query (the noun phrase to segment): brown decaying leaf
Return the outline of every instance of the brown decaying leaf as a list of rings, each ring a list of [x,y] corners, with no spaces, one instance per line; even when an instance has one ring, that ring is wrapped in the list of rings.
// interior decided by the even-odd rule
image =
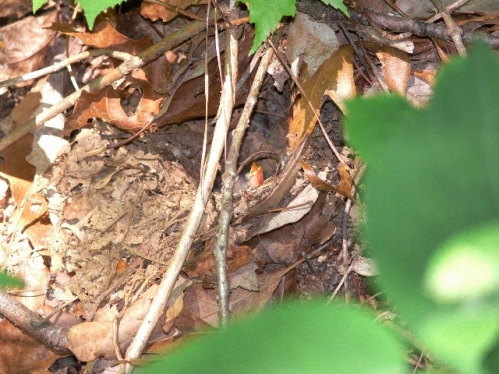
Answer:
[[[27,94],[12,110],[10,115],[15,125],[20,125],[28,120],[39,106],[42,98],[41,92],[33,90]]]
[[[259,236],[257,244],[255,248],[255,257],[262,258],[263,252],[275,263],[288,265],[296,261],[300,253],[308,250],[310,246],[324,239],[323,233],[327,233],[327,238],[335,232],[335,226],[330,220],[330,216],[327,217],[322,214],[326,198],[326,193],[321,193],[310,210],[301,220],[290,225],[286,225],[277,229]]]
[[[61,357],[47,348],[42,344],[24,334],[6,319],[0,322],[0,374],[15,374],[28,372],[31,373],[45,373],[55,360]]]
[[[70,349],[78,359],[85,362],[94,360],[100,357],[111,359],[115,358],[115,350],[113,342],[113,336],[112,321],[97,321],[95,322],[87,322],[81,323],[70,328],[68,335],[69,345]],[[126,310],[124,315],[120,322],[118,332],[120,349],[124,350],[129,345],[147,312],[154,297],[157,292],[157,284],[145,292],[138,301],[133,304]],[[163,323],[164,318],[156,328],[157,331],[161,331],[161,327]]]
[[[174,123],[178,123],[197,118],[204,118],[206,109],[205,91],[204,84],[204,74],[195,78],[182,83],[175,92],[171,103],[167,112],[155,121],[159,126],[162,126]],[[208,115],[212,116],[216,114],[219,107],[221,87],[217,61],[214,59],[208,65],[208,76],[210,84],[209,90]],[[239,50],[238,71],[240,79],[249,67],[251,59],[247,58],[252,45],[254,33],[250,26],[246,26],[239,41]],[[252,79],[256,70],[256,68],[244,82],[238,81],[238,88],[235,100],[236,106],[243,105],[246,101]]]
[[[2,0],[0,10],[0,18],[14,18],[21,19],[25,15],[32,12],[32,8],[31,3],[23,0]]]
[[[272,296],[282,277],[296,265],[294,265],[272,274],[257,274],[260,292],[253,292],[238,288],[232,291],[230,297],[230,306],[232,315],[236,318],[250,312],[258,312],[263,309]],[[187,289],[184,299],[184,310],[181,314],[185,313],[195,319],[199,319],[212,326],[218,326],[218,312],[217,291],[211,289],[205,290],[201,284],[195,284]]]
[[[365,47],[368,48],[374,52],[381,63],[382,67],[382,73],[385,81],[390,90],[403,96],[406,94],[407,84],[410,77],[411,67],[409,56],[406,52],[387,46],[382,46],[372,43],[365,43]]]
[[[141,3],[141,15],[146,18],[148,18],[154,22],[160,19],[164,22],[168,22],[177,16],[178,14],[161,5],[145,1]],[[177,7],[184,10],[193,5],[207,4],[207,0],[166,0],[162,2],[167,3],[171,7],[176,8]]]
[[[356,90],[353,75],[353,69],[352,62],[353,50],[351,46],[347,45],[341,47],[327,60],[323,63],[311,77],[301,77],[302,86],[312,105],[317,113],[319,112],[324,94],[327,93],[339,108],[345,112],[343,101],[355,96]],[[299,145],[304,136],[311,134],[315,126],[316,118],[314,113],[305,99],[304,95],[302,95],[295,107],[293,116],[290,121],[289,131],[288,135],[290,146],[293,150]]]
[[[23,207],[23,200],[30,189],[36,171],[35,167],[28,163],[25,158],[30,153],[33,140],[33,134],[27,134],[18,141],[0,152],[0,156],[5,160],[0,166],[0,176],[9,180],[10,189],[14,200],[18,208],[23,208],[18,229],[23,229],[47,213],[47,203],[45,199],[37,194],[31,194]],[[42,240],[51,226],[39,222],[36,229],[33,226],[27,233],[33,241],[32,244],[35,246],[42,244]]]
[[[340,183],[335,186],[323,180],[316,175],[312,167],[307,163],[303,161],[300,161],[300,165],[301,165],[307,178],[314,188],[316,188],[322,192],[336,192],[346,197],[351,200],[353,200],[353,197],[351,193],[352,185],[352,179],[345,164],[339,164],[338,170],[340,177]]]
[[[216,273],[216,263],[212,248],[209,248],[196,262],[186,266],[185,270],[189,277],[193,278],[198,277],[202,279],[207,278],[211,280]],[[254,258],[250,248],[247,246],[230,245],[227,251],[227,259],[228,273],[230,274],[239,268],[249,263]],[[210,244],[213,246],[214,242]]]
[[[69,135],[73,130],[81,128],[87,125],[90,118],[100,118],[114,124],[125,131],[137,132],[152,121],[154,117],[159,111],[163,96],[157,93],[165,90],[167,82],[171,75],[171,66],[164,55],[160,58],[127,76],[124,82],[116,90],[109,86],[96,93],[83,92],[80,99],[76,102],[74,112],[68,119],[65,126],[64,135]],[[99,22],[92,33],[85,33],[75,32],[69,25],[57,24],[53,28],[66,34],[77,37],[85,44],[99,48],[110,48],[135,55],[152,45],[150,38],[145,36],[142,40],[131,40],[117,31],[107,22]],[[134,113],[128,117],[121,105],[121,98],[126,89],[132,85],[141,87],[142,96]]]
[[[88,125],[89,119],[94,118],[99,118],[109,122],[124,130],[131,132],[137,132],[154,119],[155,112],[159,111],[159,106],[161,99],[158,94],[153,94],[157,98],[151,98],[146,96],[146,89],[140,101],[136,111],[133,115],[128,116],[121,105],[121,95],[124,89],[114,90],[110,85],[95,93],[90,93],[83,91],[80,98],[77,102],[73,113],[67,120],[64,132],[65,137],[70,135],[73,130],[82,128]],[[157,109],[154,112],[143,110],[143,107],[151,107],[151,104],[156,104]],[[145,83],[142,87],[149,88]]]
[[[7,61],[7,76],[11,78],[25,74],[37,70],[43,65],[45,57],[45,53],[50,42],[57,33],[46,28],[52,23],[57,21],[59,11],[53,11],[43,15],[27,17],[19,21],[6,25],[0,29],[0,33],[2,37],[3,50]],[[31,84],[31,81],[19,83],[18,86],[25,86]],[[4,9],[6,5],[2,4],[0,8]]]

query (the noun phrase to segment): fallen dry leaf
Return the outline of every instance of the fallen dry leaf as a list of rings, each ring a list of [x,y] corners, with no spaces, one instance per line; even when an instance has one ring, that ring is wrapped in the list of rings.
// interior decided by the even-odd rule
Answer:
[[[372,43],[365,43],[366,48],[367,48],[374,52],[381,63],[383,76],[386,83],[390,90],[403,96],[406,94],[407,86],[411,71],[411,65],[409,57],[409,54],[398,49],[386,46],[382,46]]]
[[[323,97],[326,93],[340,109],[345,113],[344,101],[354,97],[356,93],[355,83],[354,83],[352,62],[353,50],[351,46],[347,45],[341,47],[328,59],[324,62],[310,78],[301,77],[302,87],[309,99],[315,111],[318,112],[322,104]],[[315,126],[317,120],[314,112],[310,107],[303,94],[302,95],[295,107],[293,116],[290,122],[288,137],[291,149],[295,150],[305,136],[311,134]]]
[[[179,14],[175,12],[162,5],[146,1],[141,3],[141,15],[144,17],[149,19],[154,22],[160,19],[164,22],[168,22],[174,18]],[[184,10],[193,5],[207,4],[207,0],[164,0],[163,2],[169,5],[173,9],[177,8]]]
[[[83,92],[81,97],[77,100],[73,114],[68,118],[63,135],[67,136],[74,130],[86,126],[91,118],[99,118],[114,124],[122,129],[133,133],[138,131],[150,123],[159,111],[161,102],[164,97],[157,92],[164,92],[172,73],[172,67],[164,55],[160,58],[127,76],[122,84],[115,89],[109,85],[96,93]],[[77,37],[87,45],[99,48],[110,48],[136,55],[153,44],[148,36],[140,40],[132,40],[121,34],[107,22],[99,22],[92,33],[84,32],[75,32],[69,25],[57,24],[53,28],[66,34]],[[133,112],[129,116],[123,108],[121,101],[129,87],[139,89],[142,96]]]
[[[45,53],[49,44],[56,34],[55,31],[47,29],[52,23],[57,21],[59,11],[53,11],[46,14],[37,16],[30,16],[18,21],[8,24],[0,29],[0,33],[2,36],[2,47],[7,63],[7,74],[8,78],[16,77],[36,70],[43,66],[45,58]],[[31,84],[31,81],[27,81],[16,84],[19,86],[25,86]],[[2,4],[1,8],[4,9],[5,5]]]
[[[6,319],[0,322],[0,374],[9,374],[46,372],[53,362],[61,356],[48,349],[42,344],[23,333]]]
[[[322,192],[336,192],[346,197],[351,200],[353,200],[353,197],[351,193],[352,185],[352,178],[349,173],[345,164],[340,164],[338,169],[340,177],[340,183],[336,186],[333,185],[323,180],[316,175],[312,167],[304,161],[300,161],[300,165],[301,165],[304,171],[305,175],[313,187],[317,189]]]

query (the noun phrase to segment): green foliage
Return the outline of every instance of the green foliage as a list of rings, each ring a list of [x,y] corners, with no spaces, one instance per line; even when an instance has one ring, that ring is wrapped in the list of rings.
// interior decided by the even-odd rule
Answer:
[[[204,373],[211,372],[236,374],[241,373],[343,373],[347,374],[358,373],[382,374],[387,373],[406,373],[408,368],[403,359],[403,350],[401,345],[391,333],[373,321],[374,316],[362,310],[356,310],[343,304],[334,304],[328,307],[323,299],[304,304],[288,304],[264,312],[258,317],[235,323],[225,332],[220,331],[199,340],[154,363],[147,369],[147,373]]]
[[[295,0],[247,0],[250,13],[250,22],[255,24],[255,36],[250,54],[254,53],[271,32],[276,29],[279,21],[286,16],[294,16],[296,11]]]
[[[79,3],[84,12],[90,30],[93,30],[95,20],[98,15],[102,12],[106,11],[110,7],[121,4],[125,0],[76,0],[77,3]],[[44,5],[49,0],[33,0],[33,11],[34,13]]]
[[[380,287],[389,294],[395,309],[434,356],[460,372],[487,373],[488,369],[482,362],[498,340],[499,326],[497,291],[499,245],[497,226],[499,199],[499,62],[483,42],[474,46],[467,57],[455,59],[443,69],[437,81],[434,100],[423,110],[414,109],[403,99],[395,95],[355,100],[348,105],[347,131],[353,146],[368,164],[365,198],[367,219],[365,233],[370,253],[376,260],[380,269]],[[444,284],[443,275],[451,277],[453,284]],[[467,256],[467,266],[463,265],[462,257]],[[472,285],[463,285],[474,280]],[[464,269],[470,273],[460,273]]]
[[[23,287],[24,283],[20,280],[12,277],[8,275],[4,272],[0,271],[0,288],[13,287]]]
[[[278,23],[283,17],[290,16],[294,16],[296,11],[296,0],[247,0],[244,2],[248,3],[250,15],[250,22],[255,24],[255,36],[250,54],[254,53],[271,32],[276,29]],[[323,2],[341,10],[344,14],[348,15],[348,11],[342,0],[323,0]]]
[[[105,11],[110,7],[121,4],[125,0],[78,0],[77,2],[79,3],[85,14],[90,31],[93,29],[94,23],[96,18],[101,12]]]
[[[296,11],[296,0],[246,0],[250,9],[250,22],[255,24],[255,36],[250,54],[254,53],[271,32],[276,29],[278,23],[283,17],[290,16],[294,16]],[[97,16],[102,12],[123,2],[125,0],[76,0],[84,11],[88,24],[90,30],[92,30]],[[348,11],[342,0],[321,0],[326,4],[330,5],[341,10],[344,14],[348,15]],[[49,0],[33,0],[33,11],[34,13],[44,5]]]
[[[484,299],[499,291],[499,233],[499,222],[493,222],[480,227],[461,233],[447,241],[437,250],[430,260],[425,277],[427,291],[437,301],[443,303],[462,303],[475,302],[480,299]]]

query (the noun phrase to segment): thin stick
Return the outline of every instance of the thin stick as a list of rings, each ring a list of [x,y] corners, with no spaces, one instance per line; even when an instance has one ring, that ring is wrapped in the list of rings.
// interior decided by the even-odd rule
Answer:
[[[230,72],[225,72],[225,79],[222,87],[220,115],[216,123],[212,142],[208,158],[204,183],[199,186],[192,209],[176,250],[159,286],[157,295],[153,301],[146,316],[126,354],[126,359],[132,362],[140,357],[158,320],[163,313],[167,302],[171,294],[175,282],[189,252],[205,210],[206,205],[210,197],[217,172],[220,158],[222,154],[233,108],[233,93]],[[130,364],[127,367],[127,373],[134,369]]]
[[[355,256],[352,260],[352,261],[347,270],[343,276],[341,280],[337,286],[335,290],[328,300],[327,305],[329,305],[335,297],[343,285],[346,280],[346,279],[351,272],[352,272],[356,258]]]
[[[225,197],[230,196],[230,198],[223,202],[220,214],[220,224],[215,247],[213,251],[216,260],[217,268],[218,290],[218,298],[220,326],[227,329],[229,321],[229,303],[230,287],[227,269],[226,256],[228,244],[228,238],[229,226],[232,210],[232,195],[233,183],[228,193],[226,189],[230,187],[228,183],[224,183]],[[226,78],[226,82],[228,90],[230,86],[230,94],[226,99],[230,101],[230,105],[233,106],[235,101],[235,92],[236,88],[238,67],[237,63],[238,57],[237,29],[229,29],[227,33],[225,41],[226,45],[225,50],[225,62],[224,66]],[[236,17],[237,13],[234,8],[229,16],[231,20]],[[226,120],[230,122],[230,113],[225,113],[229,115]],[[237,162],[238,151],[235,155],[235,162]],[[235,147],[233,142],[231,150]],[[228,161],[226,158],[226,166]],[[227,171],[223,174],[226,175]]]
[[[104,55],[124,61],[133,59],[133,55],[124,52],[116,51],[109,49],[93,49],[95,50],[86,51],[70,57],[62,61],[36,71],[25,74],[21,76],[0,82],[0,88],[17,84],[18,83],[41,77],[61,70],[65,67],[82,60],[92,57],[96,57]]]
[[[449,34],[451,37],[454,43],[458,53],[461,57],[466,55],[466,49],[464,46],[462,38],[462,32],[461,28],[457,25],[449,13],[440,0],[431,0],[437,9],[440,13],[448,29]]]
[[[218,232],[214,252],[217,262],[217,271],[219,290],[219,313],[222,326],[226,326],[229,321],[229,291],[225,258],[228,241],[229,228],[233,210],[233,190],[237,175],[237,162],[242,142],[253,110],[258,99],[258,95],[273,54],[272,48],[268,48],[265,52],[263,56],[252,83],[243,111],[236,127],[233,133],[231,147],[225,162],[224,173],[222,177],[222,198]],[[278,40],[280,33],[276,33],[274,40]]]
[[[447,6],[445,6],[445,8],[449,14],[453,12],[456,9],[460,7],[465,4],[469,0],[458,0],[454,2],[454,3]],[[428,23],[432,23],[442,18],[442,14],[441,13],[437,13],[437,14],[424,22]]]

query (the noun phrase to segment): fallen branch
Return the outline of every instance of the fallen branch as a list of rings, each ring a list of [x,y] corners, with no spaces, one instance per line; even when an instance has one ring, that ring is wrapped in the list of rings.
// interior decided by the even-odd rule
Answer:
[[[369,16],[381,28],[394,33],[408,33],[419,36],[426,36],[449,41],[453,40],[449,33],[446,25],[428,23],[402,17],[385,15],[373,12],[369,12]],[[354,9],[350,9],[350,18],[348,18],[341,12],[320,2],[305,0],[296,3],[297,10],[307,14],[320,22],[333,25],[339,20],[343,21],[351,31],[360,31],[358,26],[371,26],[369,20],[362,14]],[[463,31],[462,36],[463,43],[469,44],[478,38],[484,41],[494,49],[499,49],[499,37],[477,32]],[[363,33],[363,36],[373,41],[378,41],[377,35],[367,35]]]
[[[68,330],[62,327],[56,326],[38,314],[30,310],[15,298],[4,291],[0,291],[0,313],[24,333],[40,342],[42,344],[58,353],[65,354],[72,354],[68,347]]]

